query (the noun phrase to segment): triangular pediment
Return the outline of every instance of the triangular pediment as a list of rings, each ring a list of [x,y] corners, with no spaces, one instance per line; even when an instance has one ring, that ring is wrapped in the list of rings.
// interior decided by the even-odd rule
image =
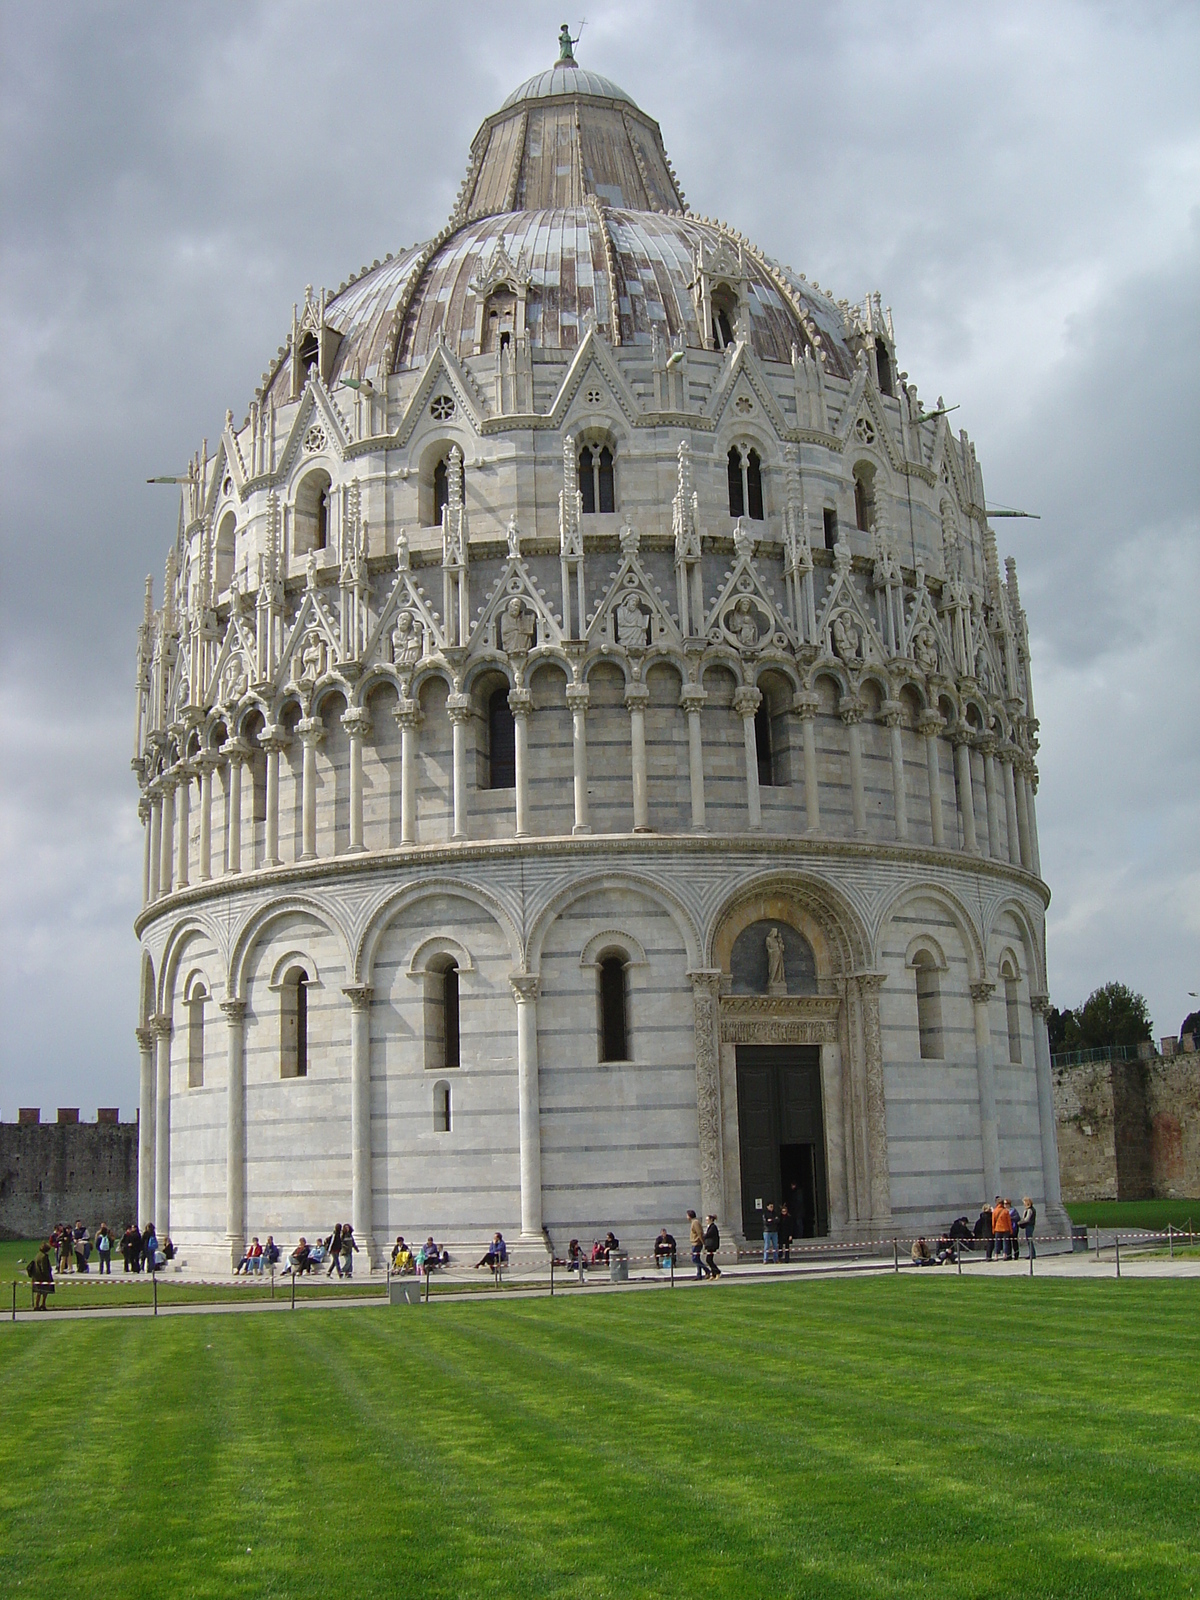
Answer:
[[[394,436],[397,445],[406,445],[425,415],[437,389],[449,390],[468,423],[477,435],[481,430],[484,414],[482,402],[472,378],[453,352],[445,343],[439,342],[432,350],[421,378],[408,400]]]
[[[727,420],[737,423],[743,421],[752,426],[757,414],[768,418],[776,436],[783,436],[789,429],[760,363],[748,341],[738,341],[731,349],[733,353],[722,368],[707,408],[715,428]],[[750,410],[737,411],[739,398],[749,402]]]
[[[340,656],[339,626],[324,597],[311,581],[289,630],[280,659],[278,678],[279,683],[293,682],[299,685],[314,684],[335,666]]]
[[[707,614],[705,629],[710,643],[735,649],[746,658],[764,653],[794,650],[797,642],[792,627],[779,603],[750,556],[741,554],[724,576],[719,593]]]
[[[949,642],[922,573],[918,571],[918,579],[913,598],[906,611],[900,652],[927,673],[945,673],[950,670],[953,657]]]
[[[237,704],[254,680],[256,645],[253,626],[235,609],[228,619],[224,635],[205,691],[204,700],[205,705],[219,704],[229,706]]]
[[[877,450],[885,456],[893,470],[900,470],[901,454],[879,391],[869,372],[861,367],[839,422],[837,432],[843,443],[844,450],[851,450],[857,446]]]
[[[609,345],[594,323],[586,331],[550,409],[549,421],[552,427],[563,428],[569,410],[590,374],[607,392],[630,424],[637,422],[641,414],[641,405],[612,356]],[[586,416],[580,422],[586,425]]]
[[[342,460],[351,440],[345,422],[314,366],[311,371],[280,455],[276,479],[286,478],[302,458],[328,452]]]
[[[823,654],[838,658],[851,668],[872,661],[883,663],[887,654],[867,604],[853,583],[848,561],[839,562],[835,560],[834,575],[824,595],[817,623],[817,643]]]
[[[642,651],[664,645],[682,647],[682,637],[679,627],[657,587],[646,572],[635,549],[627,549],[602,599],[588,621],[586,636],[588,645]]]
[[[409,569],[399,571],[367,645],[364,660],[365,668],[377,664],[392,664],[402,674],[414,670],[421,660],[444,649],[446,641],[441,619],[423,589]],[[408,613],[408,623],[400,624],[400,613]]]
[[[510,557],[476,616],[469,643],[471,652],[494,651],[511,656],[522,656],[541,648],[561,646],[563,625],[519,555]]]

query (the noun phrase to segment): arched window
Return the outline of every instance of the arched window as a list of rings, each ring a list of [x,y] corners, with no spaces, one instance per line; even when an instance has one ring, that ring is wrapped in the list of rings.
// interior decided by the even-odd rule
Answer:
[[[203,983],[196,983],[192,990],[188,1002],[188,1087],[202,1087],[204,1080],[204,1041],[205,1003],[209,997]]]
[[[861,531],[868,532],[874,528],[875,516],[874,471],[869,463],[860,462],[854,470],[856,524]]]
[[[825,547],[829,552],[834,549],[838,540],[838,522],[837,513],[834,508],[825,507],[823,513]]]
[[[292,967],[285,975],[280,993],[281,1039],[280,1058],[280,1078],[307,1077],[308,1051],[307,987],[309,980],[308,975],[302,967]]]
[[[436,462],[433,473],[433,525],[440,525],[442,521],[442,513],[448,503],[449,495],[448,464],[444,457]]]
[[[580,450],[578,460],[578,476],[583,512],[587,514],[598,513],[611,513],[615,511],[615,488],[614,457],[612,449],[606,444],[597,448],[586,445]]]
[[[730,448],[727,465],[730,517],[748,516],[752,520],[764,520],[764,508],[760,457],[756,449],[750,448],[744,452],[735,447]]]
[[[773,734],[771,708],[765,691],[756,712],[754,721],[757,758],[758,780],[760,787],[773,787],[779,782]]]
[[[298,353],[302,377],[302,380],[307,379],[308,374],[317,361],[319,354],[319,341],[313,333],[309,332],[301,341],[298,348]]]
[[[517,296],[508,285],[498,285],[488,297],[485,307],[481,331],[481,353],[493,353],[511,346],[516,324],[517,308]]]
[[[915,976],[920,1053],[921,1059],[941,1060],[944,1055],[939,973],[933,958],[928,951],[919,951],[913,958]]]
[[[735,339],[734,329],[737,321],[737,301],[731,290],[723,285],[714,291],[711,301],[712,311],[711,331],[714,349],[721,350],[733,344]]]
[[[500,687],[491,694],[488,701],[488,786],[491,790],[515,788],[515,725],[506,687]]]
[[[452,957],[438,957],[425,972],[425,1064],[427,1070],[439,1071],[459,1068],[460,1062],[459,967]]]
[[[610,954],[602,959],[599,970],[600,1037],[600,1059],[603,1063],[629,1060],[628,1033],[626,962],[621,954]]]
[[[304,557],[310,552],[327,548],[329,532],[329,508],[331,489],[329,474],[320,468],[307,474],[298,487],[295,500],[294,527],[292,543],[294,557]]]
[[[441,1133],[451,1132],[451,1084],[441,1079],[434,1086],[433,1097],[433,1109],[434,1131]]]
[[[882,393],[889,396],[894,396],[894,386],[890,353],[886,343],[882,338],[877,337],[875,342],[876,360],[879,387]]]
[[[234,512],[230,510],[223,515],[219,524],[215,543],[213,577],[213,592],[215,598],[229,589],[234,575],[236,542],[236,521]]]
[[[1019,981],[1011,965],[1006,964],[1002,975],[1004,984],[1008,1041],[1008,1056],[1010,1064],[1020,1064],[1022,1060]]]

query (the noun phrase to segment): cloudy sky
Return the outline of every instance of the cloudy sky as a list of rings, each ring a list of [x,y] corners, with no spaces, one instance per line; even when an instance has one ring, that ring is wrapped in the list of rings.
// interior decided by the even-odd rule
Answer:
[[[1042,520],[998,522],[1001,552],[1015,554],[1032,631],[1041,740],[1039,808],[1054,1002],[1072,1004],[1112,977],[1145,992],[1159,1033],[1176,1031],[1200,984],[1200,414],[1200,6],[1185,4],[812,3],[591,3],[578,55],[655,115],[692,206],[731,223],[840,297],[879,288],[894,311],[899,356],[929,404],[941,393],[977,443],[990,502],[1039,511]],[[475,128],[513,86],[554,59],[561,6],[282,0],[27,4],[0,3],[3,141],[0,249],[3,378],[0,665],[0,1114],[11,1120],[20,1104],[136,1107],[136,941],[141,855],[131,758],[133,654],[145,572],[160,576],[177,515],[173,491],[143,481],[179,469],[231,406],[239,419],[306,283],[335,285],[365,262],[435,233],[449,214]]]

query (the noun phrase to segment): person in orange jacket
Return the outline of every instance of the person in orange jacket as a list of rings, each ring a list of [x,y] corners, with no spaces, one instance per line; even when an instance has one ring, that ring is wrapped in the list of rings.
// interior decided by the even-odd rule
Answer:
[[[997,1254],[1000,1259],[1012,1260],[1012,1223],[1011,1214],[1007,1204],[1001,1197],[997,1196],[994,1202],[992,1216],[992,1225],[997,1247]]]

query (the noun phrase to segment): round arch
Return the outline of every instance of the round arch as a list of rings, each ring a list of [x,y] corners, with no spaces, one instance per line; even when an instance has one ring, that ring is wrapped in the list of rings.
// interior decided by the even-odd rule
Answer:
[[[228,989],[230,998],[244,999],[246,980],[251,955],[266,933],[276,923],[291,915],[308,916],[336,941],[344,959],[347,972],[351,971],[350,942],[345,932],[326,906],[306,895],[289,894],[252,913],[239,931],[231,951]]]
[[[878,929],[883,930],[908,901],[915,899],[931,900],[949,915],[961,937],[967,956],[970,982],[979,982],[985,978],[987,968],[984,945],[980,931],[963,902],[950,890],[939,884],[923,882],[902,887],[883,907],[878,919]]]
[[[507,941],[514,968],[520,965],[520,938],[514,923],[499,901],[475,886],[453,877],[431,877],[408,885],[385,898],[372,912],[354,949],[350,970],[356,983],[371,983],[376,952],[380,939],[395,916],[421,900],[437,895],[446,895],[467,901],[494,921]]]
[[[526,967],[531,972],[538,971],[545,941],[550,929],[564,911],[579,899],[592,893],[615,889],[633,890],[647,896],[652,902],[666,909],[684,938],[688,968],[696,969],[703,965],[703,945],[693,918],[681,899],[663,884],[631,871],[620,870],[593,874],[575,881],[555,895],[539,913],[529,934],[526,946]]]
[[[871,941],[861,918],[839,892],[826,882],[799,874],[775,871],[739,886],[711,916],[706,944],[707,966],[729,974],[733,944],[740,933],[756,921],[783,921],[803,935],[813,949],[819,980],[871,967]]]

